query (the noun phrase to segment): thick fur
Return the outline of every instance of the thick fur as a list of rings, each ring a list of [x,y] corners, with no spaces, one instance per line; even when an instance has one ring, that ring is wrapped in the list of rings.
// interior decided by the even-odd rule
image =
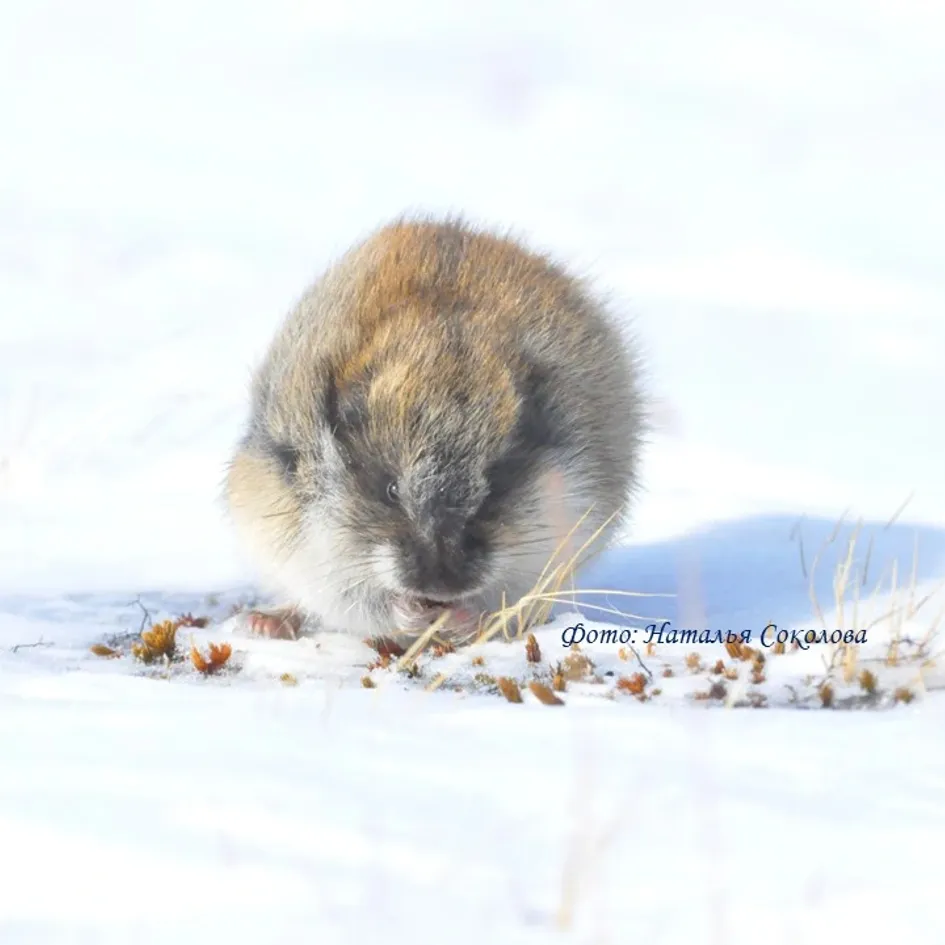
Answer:
[[[272,586],[322,627],[381,636],[408,622],[403,602],[418,599],[439,601],[477,614],[491,612],[529,592],[570,530],[586,516],[554,563],[565,561],[610,517],[610,523],[584,557],[601,550],[624,520],[633,498],[645,421],[638,366],[604,306],[582,282],[512,239],[473,229],[460,221],[401,220],[384,227],[345,254],[306,292],[279,330],[253,380],[250,423],[229,467],[225,494],[233,519]]]

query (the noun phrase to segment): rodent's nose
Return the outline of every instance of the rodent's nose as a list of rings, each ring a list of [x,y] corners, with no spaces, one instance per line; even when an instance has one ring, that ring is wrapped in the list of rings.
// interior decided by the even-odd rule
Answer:
[[[402,563],[404,584],[415,593],[442,596],[461,595],[475,589],[481,578],[484,547],[479,543],[468,540],[464,522],[446,530],[442,529],[436,531],[431,539],[414,538],[403,548]]]

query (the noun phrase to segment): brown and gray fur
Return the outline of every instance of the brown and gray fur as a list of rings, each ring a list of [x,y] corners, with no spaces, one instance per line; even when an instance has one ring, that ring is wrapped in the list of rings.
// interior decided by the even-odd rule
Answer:
[[[366,635],[386,635],[405,623],[404,602],[422,599],[476,614],[492,612],[529,592],[569,531],[585,516],[569,544],[576,551],[608,518],[612,520],[588,554],[605,546],[625,520],[634,493],[645,421],[638,363],[605,307],[580,280],[510,238],[472,229],[460,220],[394,221],[351,249],[308,289],[282,326],[254,376],[249,424],[229,467],[225,492],[232,518],[273,589],[314,625]],[[415,631],[432,619],[423,606]]]

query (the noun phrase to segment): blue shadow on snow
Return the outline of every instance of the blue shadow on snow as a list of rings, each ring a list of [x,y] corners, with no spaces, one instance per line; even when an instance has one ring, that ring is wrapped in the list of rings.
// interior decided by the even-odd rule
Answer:
[[[770,515],[713,524],[661,542],[614,547],[587,566],[575,582],[576,590],[614,590],[677,595],[673,598],[577,594],[577,606],[556,606],[555,614],[578,610],[588,622],[606,622],[624,626],[669,619],[675,627],[728,630],[761,629],[771,621],[785,628],[803,628],[813,611],[810,595],[810,577],[816,554],[821,551],[814,573],[814,589],[824,613],[834,607],[834,573],[846,556],[856,523],[841,524],[829,520]],[[879,581],[884,591],[889,588],[893,561],[898,561],[898,587],[909,584],[915,559],[917,582],[939,579],[945,571],[945,528],[881,522],[862,524],[854,549],[852,570],[861,576],[860,600],[868,598]],[[607,607],[638,615],[639,619],[598,611],[594,607]],[[854,579],[851,575],[849,601]]]

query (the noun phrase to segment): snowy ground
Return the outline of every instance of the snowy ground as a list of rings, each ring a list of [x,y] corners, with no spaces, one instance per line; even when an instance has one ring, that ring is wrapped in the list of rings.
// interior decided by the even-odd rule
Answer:
[[[941,636],[931,633],[945,603],[945,438],[945,265],[945,14],[938,5],[913,2],[607,3],[512,4],[348,3],[89,2],[79,8],[59,0],[0,8],[0,696],[0,943],[145,942],[636,942],[720,945],[944,940],[945,742]],[[582,578],[583,588],[676,597],[582,596],[585,629],[610,619],[632,642],[561,645],[569,614],[537,633],[538,660],[500,637],[476,651],[423,655],[414,669],[383,660],[360,641],[326,636],[294,643],[251,641],[229,615],[254,592],[217,500],[223,465],[243,417],[248,369],[306,281],[355,238],[403,209],[462,210],[474,220],[510,226],[595,276],[636,320],[663,423],[646,456],[646,488],[628,541]],[[856,653],[759,646],[763,626],[818,629],[871,628]],[[647,647],[645,624],[666,617],[674,628],[752,629],[754,654],[679,642]],[[189,613],[209,625],[178,630],[178,658],[145,666],[130,653],[141,629]],[[205,679],[190,661],[190,644],[231,643],[229,663]],[[857,534],[842,614],[835,611],[833,583]],[[564,706],[543,706],[527,684],[554,686]],[[513,678],[524,701],[511,704],[498,687]]]

